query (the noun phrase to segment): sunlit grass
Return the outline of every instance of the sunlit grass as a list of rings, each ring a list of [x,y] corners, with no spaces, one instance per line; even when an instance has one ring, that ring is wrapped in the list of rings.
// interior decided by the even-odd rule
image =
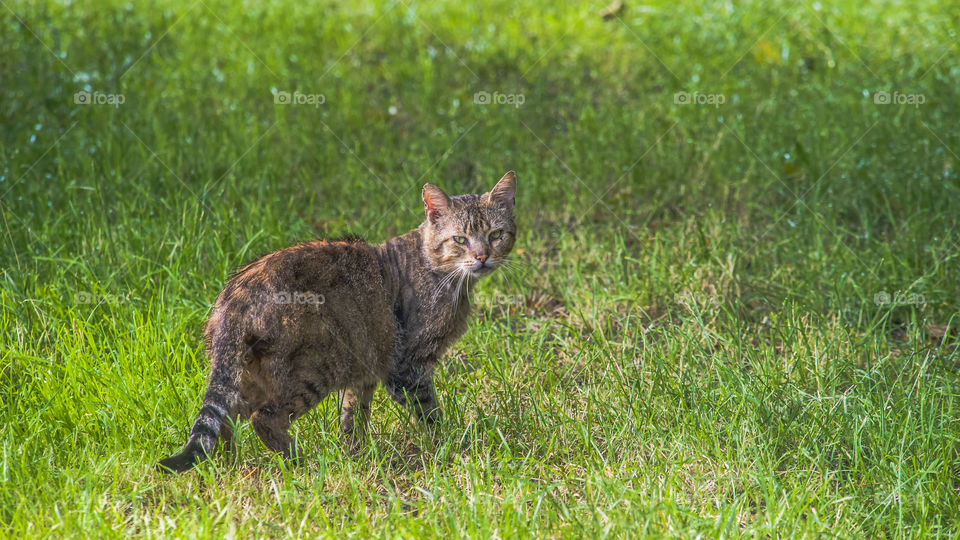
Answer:
[[[629,2],[617,20],[602,21],[603,4],[344,2],[204,2],[163,4],[8,2],[0,12],[0,211],[0,399],[0,519],[6,536],[365,537],[528,535],[586,537],[639,535],[874,536],[957,535],[960,390],[956,334],[960,309],[960,191],[958,181],[960,75],[955,68],[957,5],[934,1],[903,4]],[[413,227],[421,220],[420,186],[430,180],[452,193],[486,190],[509,168],[517,170],[521,236],[513,263],[478,287],[475,323],[446,359],[437,384],[446,416],[436,442],[379,392],[366,449],[351,457],[338,438],[338,402],[333,396],[295,425],[307,463],[291,470],[243,426],[237,460],[220,457],[181,477],[160,477],[153,464],[182,445],[207,381],[200,326],[229,272],[258,254],[307,239],[355,233],[377,242]],[[323,104],[278,105],[280,92],[323,95]],[[75,104],[80,90],[124,99],[116,106]],[[922,106],[876,103],[878,92],[922,98]],[[521,106],[474,103],[477,92],[495,93]],[[682,91],[704,105],[678,103]]]

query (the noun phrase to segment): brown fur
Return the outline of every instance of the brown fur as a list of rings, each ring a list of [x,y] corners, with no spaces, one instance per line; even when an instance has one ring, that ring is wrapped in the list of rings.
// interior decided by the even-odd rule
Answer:
[[[255,431],[268,448],[289,457],[298,455],[288,431],[292,422],[333,391],[344,390],[341,428],[353,446],[360,439],[375,388],[382,382],[390,395],[428,425],[435,425],[441,415],[431,377],[440,355],[467,330],[470,283],[499,266],[513,248],[516,232],[513,216],[515,174],[509,171],[489,194],[449,197],[430,183],[423,190],[427,220],[415,230],[376,246],[355,238],[338,241],[312,241],[265,255],[238,269],[220,293],[204,329],[212,370],[203,403],[183,452],[159,462],[162,470],[185,471],[208,456],[220,437],[230,443],[232,424],[250,417]]]

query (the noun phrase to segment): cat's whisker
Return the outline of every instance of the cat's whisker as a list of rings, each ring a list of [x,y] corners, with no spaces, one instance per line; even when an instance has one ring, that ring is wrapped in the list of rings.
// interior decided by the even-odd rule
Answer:
[[[460,288],[465,290],[463,291],[465,296],[458,295],[458,298],[469,298],[469,287],[471,279],[471,271],[466,268],[462,271],[462,275]]]
[[[497,263],[506,267],[520,269],[528,269],[532,270],[538,268],[528,261],[522,260],[506,259],[501,260]]]
[[[519,261],[511,259],[506,259],[502,262],[506,267],[520,271],[527,272],[534,272],[541,271],[541,269],[527,261]]]
[[[454,296],[454,305],[458,307],[460,294],[462,288],[463,280],[469,276],[470,272],[469,268],[459,261],[438,266],[436,269],[440,269],[451,266],[453,270],[446,274],[439,282],[432,296],[434,306],[446,290],[451,289],[454,281],[458,281]]]
[[[505,258],[495,261],[496,268],[502,269],[500,273],[509,279],[514,280],[525,278],[527,275],[529,268],[520,264],[515,261]]]
[[[460,289],[463,280],[464,270],[462,266],[459,266],[455,272],[456,278],[456,286],[457,287],[453,288],[454,292],[453,296],[454,306],[458,304],[460,294]]]
[[[469,278],[469,271],[465,268],[461,267],[459,271],[460,277],[454,297],[455,307],[455,311],[459,309],[459,307],[461,296],[461,292],[465,281],[469,284],[468,276]]]
[[[437,286],[432,296],[433,305],[435,304],[443,291],[448,284],[452,283],[453,279],[457,276],[457,272],[453,271],[444,276],[440,281]]]
[[[453,284],[459,276],[459,269],[451,272],[447,277],[438,293],[442,293],[451,289]]]

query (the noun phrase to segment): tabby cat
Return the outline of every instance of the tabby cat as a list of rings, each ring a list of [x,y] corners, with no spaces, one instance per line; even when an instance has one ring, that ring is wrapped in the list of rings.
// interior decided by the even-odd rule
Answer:
[[[358,239],[309,242],[261,256],[236,271],[219,295],[204,329],[211,369],[208,387],[186,444],[181,453],[160,461],[160,470],[181,472],[210,456],[219,438],[231,444],[233,424],[249,417],[256,433],[268,448],[289,458],[300,456],[288,431],[292,422],[333,391],[344,390],[340,430],[353,448],[361,439],[375,389],[382,382],[390,396],[428,426],[435,426],[441,415],[432,379],[439,357],[466,329],[470,307],[469,284],[497,268],[509,254],[517,237],[513,214],[516,178],[511,170],[486,194],[448,197],[438,186],[427,183],[422,190],[426,219],[418,228],[377,246]]]

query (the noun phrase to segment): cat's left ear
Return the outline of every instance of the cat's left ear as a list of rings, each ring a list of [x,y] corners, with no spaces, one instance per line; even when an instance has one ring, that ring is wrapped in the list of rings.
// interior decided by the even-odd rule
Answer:
[[[514,171],[509,171],[502,177],[488,195],[490,201],[512,211],[514,206],[516,186],[516,176]]]

